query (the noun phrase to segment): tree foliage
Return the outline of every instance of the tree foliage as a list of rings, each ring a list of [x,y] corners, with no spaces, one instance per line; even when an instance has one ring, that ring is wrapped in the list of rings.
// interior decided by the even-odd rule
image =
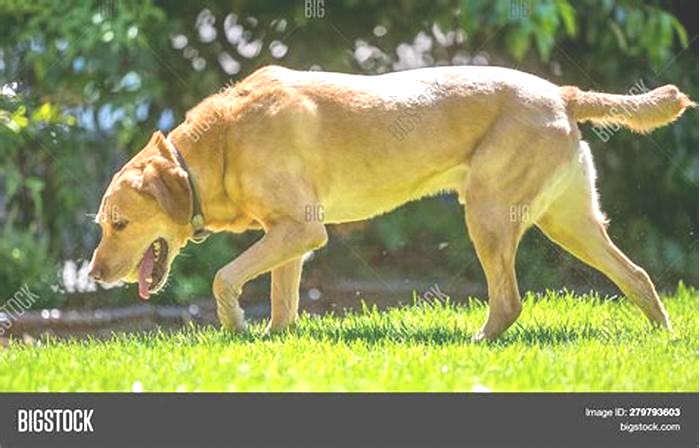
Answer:
[[[385,2],[348,0],[325,2],[322,16],[308,16],[308,2],[210,1],[206,3],[105,0],[80,2],[69,8],[58,0],[0,2],[0,297],[8,297],[23,283],[35,284],[48,302],[62,296],[56,273],[62,262],[87,258],[99,235],[90,218],[113,171],[143,145],[154,128],[171,129],[198,100],[240,79],[259,66],[274,63],[300,69],[321,69],[371,74],[422,66],[456,64],[497,64],[529,71],[561,84],[576,84],[587,89],[623,92],[640,83],[651,88],[671,81],[697,99],[697,49],[676,10],[659,1],[642,5],[631,1],[593,0],[439,0]],[[691,111],[680,123],[643,137],[624,131],[611,133],[605,142],[590,127],[582,126],[597,159],[604,207],[612,219],[612,236],[663,285],[675,285],[680,278],[697,286],[697,114]],[[338,237],[357,246],[359,254],[379,270],[398,265],[396,275],[419,276],[427,269],[480,277],[473,252],[468,246],[460,209],[448,198],[433,198],[372,221],[364,232],[349,234],[340,226]],[[208,247],[186,253],[176,264],[175,295],[186,298],[209,293],[209,282],[215,270],[253,240],[256,234],[239,238],[218,235]],[[555,252],[536,232],[525,239],[519,261],[524,282],[533,287],[551,286],[554,277],[577,278],[575,262]],[[334,245],[319,255],[352,273],[353,266],[333,251]],[[451,245],[448,251],[434,249],[447,240]]]

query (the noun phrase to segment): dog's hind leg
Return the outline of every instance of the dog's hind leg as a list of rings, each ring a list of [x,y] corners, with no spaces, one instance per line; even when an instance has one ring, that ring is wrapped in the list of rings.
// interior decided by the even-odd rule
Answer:
[[[509,206],[497,205],[470,201],[466,213],[466,219],[469,233],[487,280],[489,303],[488,317],[484,325],[474,336],[474,341],[493,340],[508,328],[519,317],[521,310],[521,299],[518,288],[515,270],[515,258],[517,246],[523,231],[523,227],[519,222],[510,220]]]
[[[268,331],[272,331],[281,330],[295,323],[298,316],[299,298],[299,291],[302,268],[302,258],[298,257],[282,265],[272,269],[271,274],[271,319],[268,327]]]
[[[590,153],[586,144],[582,142],[579,147],[580,154],[571,181],[537,221],[537,226],[551,239],[581,260],[605,274],[639,307],[653,324],[671,328],[668,316],[647,273],[627,258],[613,243],[607,234],[605,220],[599,208],[594,185],[595,175]]]
[[[474,336],[474,341],[493,340],[512,325],[521,313],[521,299],[518,288],[515,270],[515,259],[518,243],[528,225],[526,221],[529,201],[520,202],[521,198],[514,194],[511,188],[502,189],[498,184],[504,179],[492,166],[474,170],[470,177],[465,196],[466,201],[465,216],[469,235],[487,280],[489,308],[487,320],[483,326]],[[506,179],[504,184],[511,185],[510,181]]]
[[[569,134],[561,129],[544,129],[527,127],[513,128],[513,120],[503,120],[503,127],[494,126],[492,131],[476,150],[472,158],[464,191],[468,231],[487,279],[489,306],[488,316],[484,325],[474,336],[474,341],[493,340],[510,327],[520,315],[522,306],[516,278],[515,265],[516,252],[520,239],[544,207],[542,203],[547,201],[548,191],[555,188],[561,176],[562,167],[573,157],[573,152],[556,150],[571,140]]]

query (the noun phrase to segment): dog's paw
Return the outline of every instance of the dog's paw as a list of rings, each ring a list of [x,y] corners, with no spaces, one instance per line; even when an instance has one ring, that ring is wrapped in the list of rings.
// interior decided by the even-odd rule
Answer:
[[[243,310],[240,306],[238,300],[241,294],[241,288],[226,288],[225,290],[221,290],[216,294],[217,308],[217,315],[220,323],[223,328],[233,331],[247,331],[247,326]]]
[[[220,323],[223,328],[233,331],[244,331],[248,328],[244,318],[244,313],[239,304],[238,300],[242,292],[241,287],[226,280],[225,276],[219,273],[215,278],[212,287],[217,306],[217,315]]]
[[[485,327],[483,327],[473,335],[472,340],[473,343],[488,343],[493,342],[498,339],[502,332],[491,332]]]
[[[472,342],[475,343],[485,343],[490,341],[490,340],[482,330],[480,330],[474,334],[472,338]]]
[[[273,322],[271,319],[266,328],[265,334],[282,333],[286,331],[292,331],[296,326],[296,318],[290,322]]]
[[[671,333],[674,333],[673,327],[667,314],[667,313],[663,312],[658,318],[650,319],[652,326],[656,329],[665,330]]]
[[[222,328],[232,331],[243,332],[247,330],[247,324],[244,317],[244,312],[240,307],[230,308],[227,309],[219,305],[217,311],[218,318]]]

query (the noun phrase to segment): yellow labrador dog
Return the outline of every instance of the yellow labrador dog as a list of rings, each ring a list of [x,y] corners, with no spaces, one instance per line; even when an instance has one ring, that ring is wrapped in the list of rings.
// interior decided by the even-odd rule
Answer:
[[[485,325],[474,335],[475,340],[492,340],[502,333],[520,316],[521,302],[514,266],[517,246],[524,232],[533,225],[575,256],[606,274],[656,325],[670,328],[669,318],[647,273],[628,259],[609,239],[595,188],[595,173],[589,147],[582,141],[577,122],[624,126],[643,133],[676,120],[692,102],[672,84],[633,97],[584,91],[572,86],[559,86],[524,72],[494,67],[439,67],[372,76],[296,71],[268,65],[230,88],[204,99],[167,137],[156,131],[146,146],[115,175],[103,198],[98,215],[103,235],[91,261],[91,274],[96,280],[137,282],[143,299],[163,288],[172,260],[189,240],[203,238],[207,232],[239,232],[263,228],[266,235],[217,273],[212,284],[220,322],[226,328],[242,330],[246,325],[238,300],[244,283],[270,270],[272,278],[270,330],[280,330],[297,320],[302,255],[327,243],[326,224],[365,220],[416,199],[441,192],[456,192],[464,210],[469,234],[486,275],[490,307]]]

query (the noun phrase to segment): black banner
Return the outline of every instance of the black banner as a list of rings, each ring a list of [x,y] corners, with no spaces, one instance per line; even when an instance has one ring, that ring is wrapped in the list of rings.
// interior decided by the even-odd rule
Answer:
[[[687,393],[669,394],[290,394],[51,394],[0,394],[0,448],[47,447],[189,447],[195,446],[292,447],[466,447],[596,447],[601,448],[698,447],[698,394]]]

